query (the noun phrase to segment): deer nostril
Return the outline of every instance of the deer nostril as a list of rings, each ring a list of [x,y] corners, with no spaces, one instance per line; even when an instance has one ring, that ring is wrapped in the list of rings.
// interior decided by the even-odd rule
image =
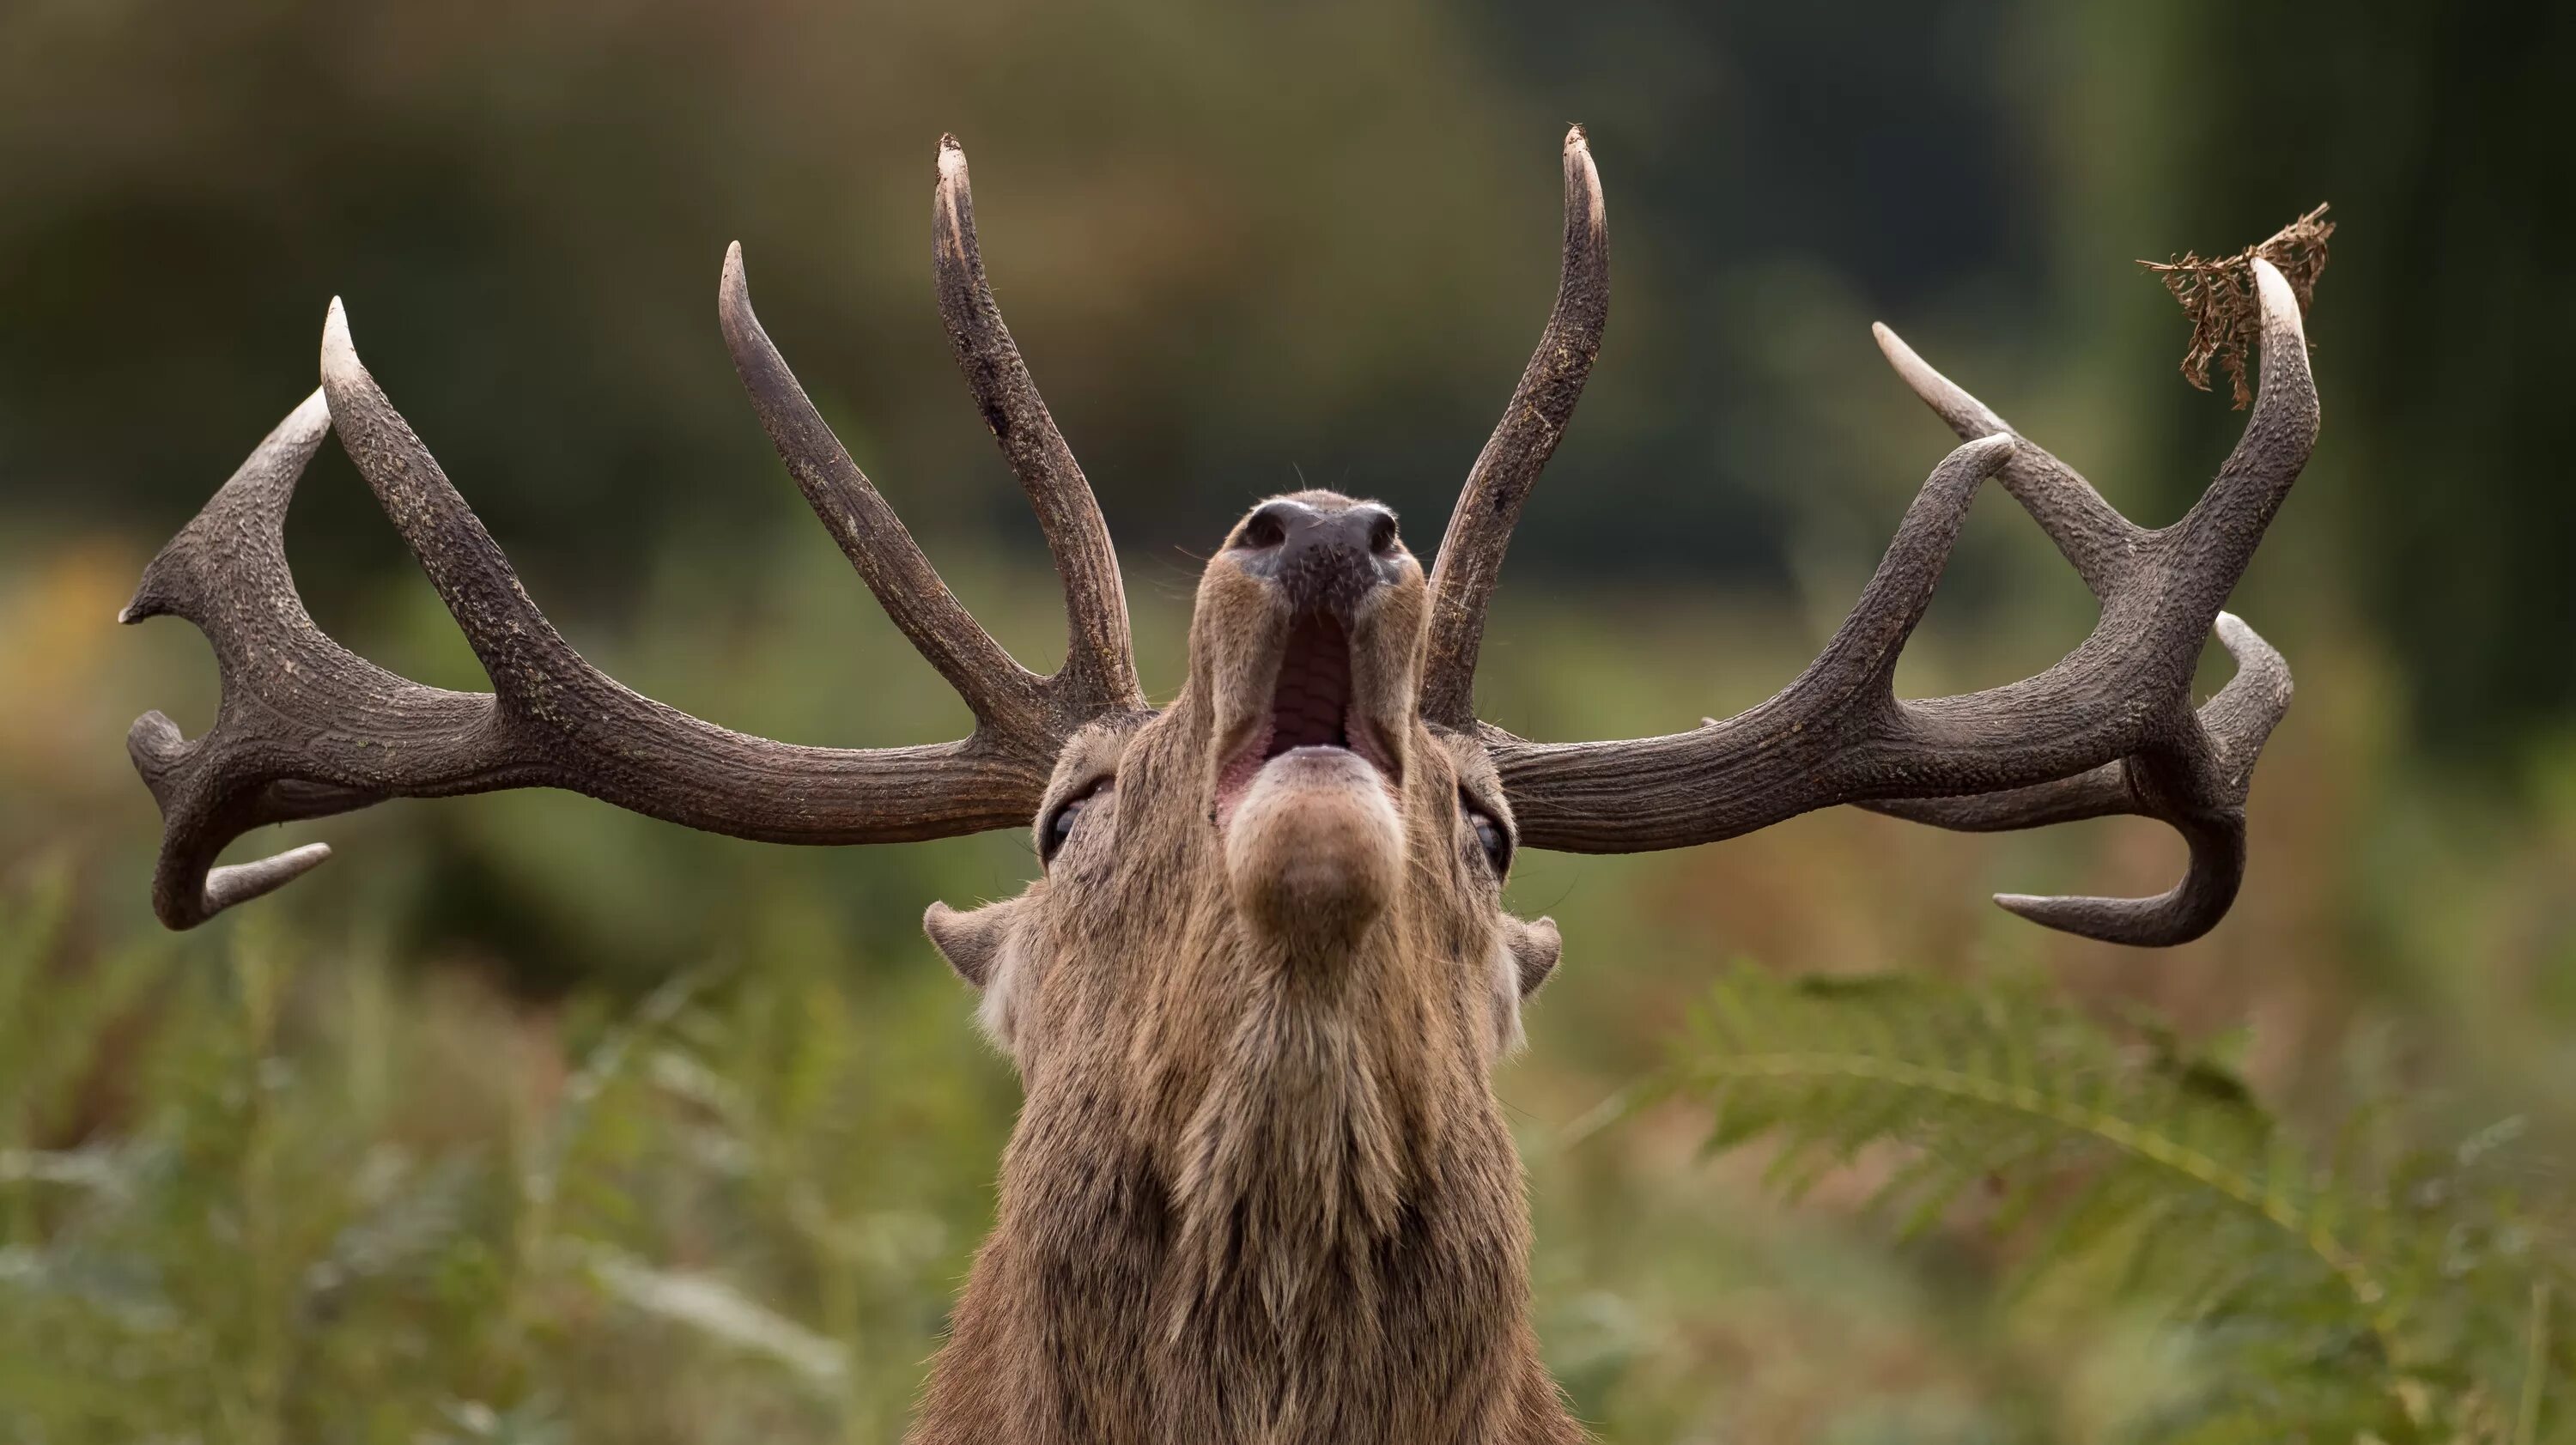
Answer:
[[[1397,521],[1392,513],[1376,509],[1370,522],[1367,539],[1370,552],[1381,557],[1391,554],[1397,545],[1398,537]]]
[[[1246,522],[1241,533],[1240,545],[1256,549],[1267,549],[1281,545],[1287,538],[1287,520],[1280,505],[1274,503],[1258,509]]]

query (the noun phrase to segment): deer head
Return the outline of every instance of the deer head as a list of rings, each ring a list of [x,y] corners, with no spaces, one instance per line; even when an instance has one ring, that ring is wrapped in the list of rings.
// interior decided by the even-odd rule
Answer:
[[[217,852],[250,828],[410,797],[554,786],[699,829],[793,844],[882,843],[1032,826],[1044,873],[1016,898],[924,920],[1022,1074],[1027,1100],[1004,1165],[1000,1219],[959,1305],[914,1435],[920,1440],[1571,1440],[1581,1437],[1539,1364],[1526,1315],[1525,1224],[1517,1161],[1486,1078],[1559,950],[1555,926],[1506,914],[1500,898],[1516,846],[1608,853],[1690,846],[1846,802],[1959,830],[2013,829],[2120,812],[2163,818],[2191,845],[2184,882],[2153,900],[1999,898],[2040,924],[2133,945],[2179,944],[2216,925],[2242,879],[2247,778],[2290,693],[2282,659],[2221,606],[2305,460],[2318,427],[2297,302],[2276,270],[2255,262],[2265,322],[2260,401],[2214,485],[2179,523],[2144,530],[1880,327],[1877,340],[1900,375],[1966,442],[1934,467],[1850,616],[1800,677],[1747,713],[1658,738],[1533,744],[1475,719],[1471,697],[1484,616],[1514,522],[1574,409],[1607,320],[1607,222],[1582,131],[1564,144],[1565,243],[1556,306],[1502,421],[1474,465],[1428,576],[1383,506],[1317,491],[1268,499],[1237,524],[1200,578],[1184,686],[1159,710],[1139,690],[1110,535],[997,310],[978,255],[964,153],[943,139],[934,202],[934,276],[956,359],[1039,518],[1066,593],[1071,645],[1055,675],[1026,671],[970,618],[808,400],[752,313],[739,248],[727,254],[718,300],[724,334],[754,406],[800,489],[894,621],[971,707],[975,730],[944,746],[847,750],[793,746],[721,729],[635,694],[586,664],[529,600],[502,554],[356,356],[337,301],[325,325],[321,383],[150,566],[125,621],[174,612],[210,636],[223,674],[217,723],[195,741],[152,712],[128,740],[166,822],[153,901],[178,929],[283,885],[329,856],[322,844],[223,868]],[[494,690],[462,694],[414,685],[338,647],[306,616],[285,563],[281,524],[301,467],[334,430],[482,660]],[[1991,475],[2036,519],[2102,603],[2097,629],[2046,672],[1976,694],[1900,701],[1891,676],[1981,483]],[[2196,711],[2188,683],[2213,625],[2240,672]]]

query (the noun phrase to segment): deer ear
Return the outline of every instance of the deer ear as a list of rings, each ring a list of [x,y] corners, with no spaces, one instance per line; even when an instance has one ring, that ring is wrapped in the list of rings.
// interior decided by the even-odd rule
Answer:
[[[991,980],[994,964],[1001,954],[1024,900],[1014,898],[961,913],[940,902],[931,903],[923,918],[925,932],[956,973],[968,983],[982,990]]]
[[[1534,994],[1553,972],[1561,957],[1561,936],[1551,917],[1542,917],[1534,921],[1526,921],[1506,915],[1503,921],[1503,939],[1517,969],[1519,994],[1524,998]]]

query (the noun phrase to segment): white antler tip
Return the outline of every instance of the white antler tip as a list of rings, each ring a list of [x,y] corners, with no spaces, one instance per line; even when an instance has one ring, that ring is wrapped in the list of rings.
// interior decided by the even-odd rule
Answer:
[[[1872,321],[1871,333],[1884,358],[1910,379],[1913,371],[1928,370],[1913,350],[1892,327],[1883,322]]]
[[[328,844],[316,843],[302,846],[247,864],[224,866],[209,871],[202,885],[200,920],[277,890],[328,860],[333,854]]]
[[[342,299],[334,296],[327,310],[321,350],[321,368],[324,381],[356,379],[366,373],[355,352]]]
[[[2243,667],[2263,667],[2282,672],[2286,681],[2286,666],[2277,652],[2256,630],[2232,613],[2220,611],[2214,619],[2216,633],[2223,647]]]
[[[2296,294],[2285,276],[2271,261],[2258,255],[2252,258],[2252,266],[2264,311],[2271,317],[2287,321],[2295,326],[2301,321],[2301,313]]]
[[[281,872],[291,871],[291,876],[297,876],[330,859],[334,855],[330,844],[317,842],[289,850],[276,857]]]

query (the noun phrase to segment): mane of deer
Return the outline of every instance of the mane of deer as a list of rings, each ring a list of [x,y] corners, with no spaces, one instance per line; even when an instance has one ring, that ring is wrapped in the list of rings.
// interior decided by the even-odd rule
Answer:
[[[723,332],[753,404],[799,487],[888,614],[973,710],[973,733],[947,745],[845,751],[735,734],[633,693],[588,665],[529,600],[499,549],[359,360],[336,300],[323,332],[321,383],[149,567],[125,621],[173,612],[204,630],[219,657],[223,701],[211,732],[189,741],[157,711],[135,723],[129,747],[166,820],[153,902],[180,929],[297,878],[328,856],[321,844],[216,868],[221,848],[250,829],[404,798],[556,786],[697,829],[792,844],[888,843],[1032,825],[1045,872],[1018,897],[961,914],[934,903],[924,922],[1024,1078],[1025,1104],[1002,1166],[999,1218],[957,1307],[910,1438],[920,1442],[1573,1441],[1583,1437],[1541,1364],[1528,1314],[1523,1180],[1488,1074],[1519,1037],[1518,1007],[1558,962],[1556,927],[1504,913],[1500,894],[1516,845],[1594,853],[1676,848],[1733,837],[1819,807],[1851,803],[1957,830],[2013,829],[2123,812],[2164,819],[2190,844],[2182,884],[2156,899],[1998,898],[2042,925],[2133,945],[2180,944],[2214,927],[2240,886],[2248,773],[2291,692],[2281,657],[2221,607],[2310,451],[2319,422],[2295,297],[2277,270],[2255,261],[2263,321],[2260,395],[2242,440],[2188,516],[2148,531],[1879,327],[1888,361],[1966,442],[1934,467],[1851,614],[1802,675],[1749,712],[1658,738],[1544,744],[1477,722],[1470,703],[1485,612],[1515,520],[1576,405],[1607,319],[1607,241],[1600,183],[1579,127],[1564,142],[1564,258],[1554,312],[1500,423],[1473,467],[1428,576],[1383,507],[1316,490],[1264,501],[1235,527],[1199,582],[1185,686],[1158,711],[1139,689],[1111,537],[998,312],[980,266],[963,151],[943,139],[933,206],[936,292],[961,369],[1040,519],[1067,597],[1071,646],[1052,676],[1023,669],[968,615],[810,403],[751,311],[739,249],[728,253],[718,296]],[[313,626],[290,579],[280,532],[296,477],[335,430],[489,673],[489,695],[421,687],[345,651]],[[1890,679],[1982,481],[1992,475],[2038,522],[2102,603],[2099,626],[2053,667],[2010,685],[1948,698],[1897,700]],[[2188,683],[2213,624],[2240,671],[2196,712]]]

